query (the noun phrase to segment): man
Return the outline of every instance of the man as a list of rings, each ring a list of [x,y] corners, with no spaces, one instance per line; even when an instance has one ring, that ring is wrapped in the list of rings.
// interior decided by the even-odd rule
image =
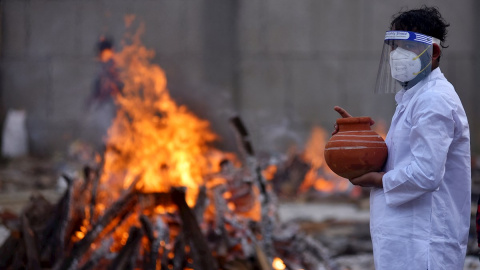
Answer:
[[[386,140],[389,153],[383,172],[371,172],[357,178],[350,180],[352,184],[372,188],[370,194],[371,220],[370,224],[376,270],[439,270],[463,270],[470,221],[471,197],[471,173],[469,128],[465,112],[460,100],[453,87],[444,76],[439,67],[440,58],[448,26],[436,8],[423,7],[419,9],[406,11],[395,16],[385,37],[385,43],[376,87],[378,91],[397,92],[395,98],[397,105]],[[343,117],[351,117],[346,111],[339,107],[334,108]],[[338,131],[337,126],[333,134]]]

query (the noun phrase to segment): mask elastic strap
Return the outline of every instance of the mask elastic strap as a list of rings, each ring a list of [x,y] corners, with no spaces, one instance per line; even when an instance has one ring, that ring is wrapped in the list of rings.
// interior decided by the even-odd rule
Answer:
[[[424,67],[423,69],[416,73],[413,73],[415,76],[421,73],[428,67],[432,64],[431,63],[430,61],[429,64]]]
[[[417,59],[426,52],[432,45],[429,45],[425,50],[414,58],[412,59],[415,60]]]

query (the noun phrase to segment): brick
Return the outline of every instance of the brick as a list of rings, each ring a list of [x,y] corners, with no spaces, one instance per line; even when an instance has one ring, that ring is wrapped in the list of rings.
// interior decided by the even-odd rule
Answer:
[[[250,54],[260,53],[265,51],[265,45],[266,41],[265,37],[266,33],[266,22],[265,18],[266,14],[265,9],[266,2],[262,0],[253,0],[249,1],[241,1],[240,3],[238,24],[239,32],[239,50],[245,53]]]
[[[87,97],[92,93],[94,82],[99,68],[98,63],[91,61],[86,61],[79,59],[59,59],[52,62],[52,118],[54,121],[65,120],[74,120],[80,118],[85,114]]]
[[[78,1],[79,8],[78,31],[78,55],[84,56],[92,58],[97,56],[97,46],[99,41],[102,36],[110,36],[107,25],[107,12],[102,2],[100,1]],[[116,46],[120,45],[120,36],[116,36],[117,40],[114,40]],[[118,24],[123,24],[123,21],[119,21]]]
[[[310,10],[312,19],[312,36],[315,49],[319,51],[340,52],[361,49],[360,42],[365,30],[364,26],[361,22],[361,12],[364,6],[361,1],[335,0],[329,0],[327,1],[312,1]]]
[[[5,109],[14,108],[27,110],[27,117],[32,117],[44,119],[48,117],[50,102],[50,72],[49,74],[50,64],[46,61],[33,61],[29,60],[9,61],[4,60],[2,64],[2,73],[3,77],[2,82],[2,97]]]
[[[185,24],[187,11],[184,1],[164,1],[146,1],[138,2],[134,7],[134,13],[138,15],[138,20],[144,22],[146,28],[142,40],[146,46],[156,49],[157,53],[176,53],[186,51],[186,36],[185,36],[188,25]]]
[[[240,106],[246,110],[259,110],[267,108],[275,114],[285,115],[284,111],[287,97],[287,83],[286,79],[287,75],[287,70],[282,59],[251,59],[245,59],[241,66],[242,73],[241,82],[241,89]]]
[[[3,56],[10,57],[21,57],[26,55],[27,51],[27,19],[26,2],[22,1],[5,1],[3,5],[3,16],[2,28],[4,29],[2,35],[2,52]]]
[[[126,26],[125,19],[127,15],[135,15],[134,5],[134,1],[124,0],[102,0],[104,17],[105,17],[106,30],[114,34],[115,38],[122,37],[125,31]]]
[[[54,55],[72,55],[77,54],[78,49],[77,42],[78,31],[76,19],[77,17],[77,2],[49,1],[40,0],[29,2],[28,9],[30,36],[28,49],[31,56],[38,57],[48,57]]]
[[[340,105],[344,94],[340,86],[341,77],[338,75],[342,68],[337,64],[335,59],[321,58],[323,59],[296,59],[291,62],[292,72],[292,86],[289,92],[290,94],[289,98],[292,102],[293,111],[298,118],[309,125],[320,124],[324,124],[324,121],[333,121],[336,117],[333,107],[335,105]]]

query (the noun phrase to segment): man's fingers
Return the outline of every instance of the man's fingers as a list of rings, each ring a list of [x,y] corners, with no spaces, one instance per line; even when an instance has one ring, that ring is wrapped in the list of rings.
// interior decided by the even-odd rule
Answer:
[[[342,118],[348,118],[353,116],[351,115],[344,109],[338,106],[335,106],[334,109],[336,111],[340,114]],[[371,118],[370,125],[374,125],[375,123],[376,122],[372,119]]]
[[[345,118],[352,117],[347,111],[342,108],[338,106],[335,106],[334,109],[336,111],[343,117],[341,118]]]

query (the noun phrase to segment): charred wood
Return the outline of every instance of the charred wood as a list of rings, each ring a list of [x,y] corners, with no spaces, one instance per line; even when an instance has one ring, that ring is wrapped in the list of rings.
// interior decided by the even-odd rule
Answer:
[[[93,224],[95,216],[95,208],[97,201],[97,192],[101,174],[100,169],[96,170],[94,177],[92,181],[91,193],[90,200],[90,206],[89,210],[90,218],[89,223],[92,224]],[[103,168],[103,164],[100,164],[102,165],[98,168]]]
[[[185,191],[179,188],[172,188],[171,192],[173,201],[178,208],[180,217],[182,221],[183,232],[188,240],[190,244],[190,253],[191,251],[194,267],[195,265],[194,269],[205,270],[212,269],[216,269],[216,262],[213,257],[207,242],[203,235],[199,225],[192,211],[187,204],[185,200]]]
[[[113,242],[113,238],[109,237],[102,241],[101,247],[96,250],[92,254],[88,260],[83,265],[79,267],[79,270],[88,270],[92,269],[99,263],[101,259],[107,258],[107,259],[112,255],[113,255],[110,251],[110,246],[111,246]]]
[[[73,179],[63,174],[63,178],[67,183],[67,188],[64,194],[57,204],[42,235],[41,256],[43,258],[48,258],[48,260],[51,264],[55,264],[55,262],[64,256],[65,247],[66,247],[65,243],[67,226],[71,217],[71,211],[70,213],[72,196]]]
[[[21,239],[19,242],[18,248],[17,249],[14,255],[14,258],[12,264],[7,268],[5,269],[10,269],[14,270],[19,269],[26,269],[26,263],[25,265],[26,257],[26,247],[23,240]]]
[[[248,133],[244,124],[240,117],[237,116],[231,119],[231,122],[235,128],[246,153],[247,153],[246,162],[251,171],[252,176],[255,177],[256,182],[260,190],[261,213],[262,245],[264,251],[269,261],[273,261],[273,253],[274,249],[273,245],[272,234],[274,223],[271,209],[272,205],[273,195],[267,190],[265,178],[263,177],[262,172],[254,153],[252,145],[248,137]]]
[[[169,229],[160,217],[157,217],[156,224],[156,228],[159,233],[161,241],[160,243],[163,249],[162,250],[162,257],[160,261],[161,270],[162,269],[168,269],[168,260],[169,260],[168,256],[171,251],[170,244],[170,233]]]
[[[185,268],[186,264],[186,260],[187,256],[185,252],[186,247],[185,238],[185,234],[182,230],[182,233],[181,231],[177,237],[176,237],[173,250],[173,259],[172,263],[173,267],[173,270],[181,270]]]
[[[11,231],[10,235],[3,244],[0,248],[0,269],[7,269],[13,262],[15,255],[18,251],[21,243],[20,242],[20,232],[16,231]]]
[[[39,257],[38,252],[38,248],[33,230],[31,228],[28,220],[26,216],[23,214],[21,218],[23,242],[25,247],[27,260],[27,269],[36,270],[41,269]]]
[[[248,132],[243,122],[239,116],[235,116],[230,119],[231,123],[237,132],[239,136],[240,145],[242,145],[242,149],[246,152],[247,155],[251,156],[255,155],[252,145],[250,141]]]
[[[224,193],[224,186],[218,186],[213,189],[213,194],[214,198],[213,199],[215,207],[216,212],[215,219],[214,228],[216,247],[216,251],[219,257],[226,257],[230,245],[229,240],[228,233],[226,230],[224,217],[229,214],[229,210],[227,206],[227,203],[222,194]]]
[[[146,215],[140,215],[140,220],[142,227],[149,242],[149,247],[145,255],[144,265],[143,270],[155,270],[157,266],[157,261],[159,253],[160,243],[162,235],[158,232],[159,235],[156,238],[155,235],[154,226]]]
[[[57,263],[54,269],[61,270],[71,269],[75,269],[81,257],[90,247],[90,246],[97,238],[106,228],[107,226],[119,216],[124,216],[136,205],[137,201],[137,197],[134,192],[130,191],[119,199],[109,208],[107,210],[104,215],[100,217],[96,224],[95,223],[92,227],[81,240],[75,243],[70,254]]]
[[[204,186],[199,187],[199,192],[197,198],[196,203],[193,209],[196,218],[198,223],[201,224],[203,223],[203,219],[205,210],[207,206],[208,202],[206,187]]]
[[[311,165],[304,161],[301,157],[297,155],[293,155],[284,165],[280,167],[272,180],[274,189],[276,193],[280,196],[288,196],[286,197],[296,196],[301,186],[304,181],[306,175],[311,168]]]
[[[38,193],[33,193],[30,197],[30,199],[26,207],[22,211],[26,216],[29,221],[30,225],[35,232],[43,231],[46,221],[45,217],[51,216],[54,209],[54,205],[47,200],[42,194]]]
[[[138,259],[140,241],[143,235],[141,229],[137,227],[131,227],[128,239],[126,243],[117,255],[108,269],[111,270],[115,270],[119,269],[126,270],[130,270],[135,269],[136,263],[137,257]]]

